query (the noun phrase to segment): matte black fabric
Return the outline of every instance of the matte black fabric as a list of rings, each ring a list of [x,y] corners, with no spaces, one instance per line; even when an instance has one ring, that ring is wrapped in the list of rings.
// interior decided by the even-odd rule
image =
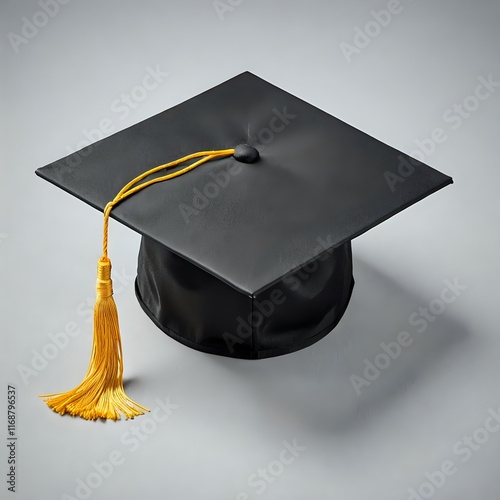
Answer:
[[[306,265],[284,277],[272,286],[252,294],[241,292],[169,251],[152,239],[143,236],[139,256],[136,292],[139,302],[147,314],[162,330],[173,338],[192,348],[215,354],[248,359],[259,359],[289,353],[305,347],[319,340],[334,328],[343,315],[349,301],[353,286],[351,246],[350,242],[334,249],[325,251]]]
[[[314,341],[335,324],[345,308],[352,284],[349,258],[346,253],[351,240],[397,213],[452,182],[451,178],[379,141],[252,74],[247,72],[161,113],[38,170],[37,174],[101,211],[126,183],[146,170],[197,151],[232,148],[248,143],[260,153],[256,163],[242,163],[232,157],[211,161],[181,177],[152,186],[132,196],[112,210],[111,216],[143,235],[137,290],[144,309],[164,331],[190,346],[210,352],[224,352],[226,343],[222,337],[240,316],[251,314],[258,298],[282,285],[287,302],[260,326],[253,329],[248,341],[235,344],[233,356],[258,357],[292,351]],[[313,279],[294,292],[285,286],[285,279],[317,258],[320,239],[322,251],[334,251],[331,262],[325,261]],[[345,263],[344,272],[339,271],[340,261]]]
[[[112,216],[138,232],[153,239],[228,283],[250,293],[278,280],[286,273],[310,260],[318,237],[330,237],[331,248],[343,244],[451,182],[451,178],[417,161],[413,172],[391,192],[384,174],[388,171],[397,172],[401,157],[409,162],[409,157],[282,90],[249,73],[244,73],[175,107],[109,137],[93,145],[90,152],[77,153],[38,170],[38,174],[101,210],[129,180],[148,169],[196,151],[229,148],[247,142],[260,152],[260,160],[253,164],[242,164],[231,158],[213,161],[177,179],[152,186],[128,199],[113,210]],[[187,216],[188,206],[196,212]],[[217,180],[226,186],[217,189]]]

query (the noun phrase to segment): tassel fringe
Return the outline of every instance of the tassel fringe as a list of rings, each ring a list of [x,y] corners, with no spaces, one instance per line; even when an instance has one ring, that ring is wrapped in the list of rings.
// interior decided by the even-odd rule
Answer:
[[[78,416],[88,420],[105,419],[118,420],[122,413],[127,419],[144,414],[148,409],[134,402],[126,396],[123,385],[123,357],[117,310],[112,294],[111,265],[109,258],[101,258],[98,264],[97,297],[94,312],[94,334],[91,358],[88,370],[82,382],[71,391],[57,394],[50,394],[41,396],[49,407],[62,415],[67,413],[73,416]]]

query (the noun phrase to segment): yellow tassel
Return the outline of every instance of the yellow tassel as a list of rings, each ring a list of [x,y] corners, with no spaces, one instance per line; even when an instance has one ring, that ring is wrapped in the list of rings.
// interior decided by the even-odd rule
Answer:
[[[132,401],[126,396],[123,385],[123,366],[122,349],[116,305],[112,296],[111,263],[108,257],[103,257],[98,261],[97,296],[94,311],[94,334],[91,358],[87,373],[80,385],[68,392],[41,396],[50,408],[62,415],[66,413],[89,420],[95,420],[99,418],[117,420],[122,413],[128,419],[145,413],[148,409]]]
[[[123,368],[122,349],[116,305],[112,296],[111,263],[108,257],[108,233],[110,212],[115,206],[130,196],[151,185],[178,177],[211,160],[231,155],[235,152],[234,148],[225,150],[207,151],[195,153],[169,163],[160,165],[141,174],[124,186],[111,202],[107,204],[104,210],[103,253],[98,263],[97,295],[94,313],[94,334],[91,358],[87,373],[80,385],[68,392],[41,396],[49,407],[62,415],[67,413],[73,416],[79,416],[87,420],[106,419],[118,420],[122,414],[127,418],[133,418],[143,414],[149,410],[126,397],[123,385]],[[141,182],[151,175],[197,158],[201,159],[172,173]]]

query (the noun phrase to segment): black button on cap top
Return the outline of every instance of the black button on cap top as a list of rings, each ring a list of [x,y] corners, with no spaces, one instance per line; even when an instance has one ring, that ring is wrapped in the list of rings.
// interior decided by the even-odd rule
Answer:
[[[242,144],[235,147],[235,151],[233,156],[237,161],[245,163],[253,163],[257,161],[260,157],[259,153],[257,149],[247,144]]]

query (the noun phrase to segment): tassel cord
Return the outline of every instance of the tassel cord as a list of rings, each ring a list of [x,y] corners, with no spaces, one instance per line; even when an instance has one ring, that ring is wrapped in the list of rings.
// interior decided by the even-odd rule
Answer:
[[[122,413],[127,418],[133,418],[150,410],[127,398],[123,385],[123,354],[116,306],[113,297],[111,274],[111,262],[108,256],[109,217],[112,209],[120,202],[151,185],[180,176],[213,159],[228,156],[234,153],[234,148],[225,150],[209,151],[195,153],[169,163],[155,167],[139,175],[122,188],[112,201],[105,206],[104,217],[103,253],[98,262],[98,273],[96,287],[96,302],[94,310],[94,335],[90,363],[83,381],[75,388],[65,393],[47,394],[41,396],[49,407],[62,415],[66,413],[93,421],[99,418],[118,420]],[[149,180],[144,179],[164,169],[169,169],[195,158],[201,158],[191,164],[172,173]]]
[[[122,201],[132,195],[151,185],[178,177],[213,159],[232,155],[235,149],[225,149],[227,150],[206,151],[195,153],[174,161],[153,168],[139,175],[122,188],[112,201],[107,204],[104,210],[103,258],[108,258],[108,247],[109,217],[112,209]],[[202,157],[201,159],[175,172],[159,177],[152,179],[141,184],[138,183],[155,173],[167,169],[172,168],[192,159]]]

